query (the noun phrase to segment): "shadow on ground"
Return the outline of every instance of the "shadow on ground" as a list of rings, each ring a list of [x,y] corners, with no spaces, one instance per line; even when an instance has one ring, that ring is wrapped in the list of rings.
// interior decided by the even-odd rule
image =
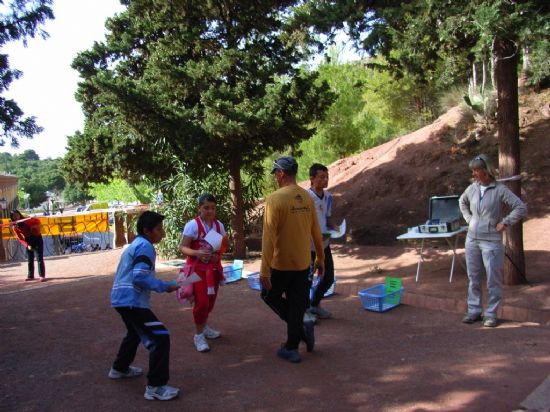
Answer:
[[[316,329],[317,342],[316,351],[308,355],[302,347],[303,363],[296,365],[275,358],[275,352],[285,333],[284,325],[261,301],[258,293],[249,289],[245,280],[223,287],[209,323],[223,331],[223,337],[212,343],[212,352],[205,354],[197,353],[192,346],[193,331],[190,308],[178,304],[173,295],[154,295],[152,300],[155,311],[171,332],[171,383],[183,387],[183,398],[162,405],[164,410],[227,411],[307,411],[427,411],[431,410],[510,411],[547,376],[550,363],[547,347],[550,330],[527,324],[508,322],[495,329],[460,324],[459,317],[451,313],[421,309],[403,305],[383,314],[363,310],[357,297],[340,295],[326,300],[325,306],[334,313],[334,319],[322,322]],[[3,297],[0,303],[1,331],[0,355],[3,360],[0,382],[2,403],[7,410],[29,411],[80,410],[153,410],[159,406],[143,399],[145,377],[124,381],[110,381],[106,376],[123,334],[123,325],[115,311],[109,307],[110,279],[104,276]],[[136,364],[147,367],[146,352],[140,347]],[[174,270],[163,272],[165,278],[173,278]]]

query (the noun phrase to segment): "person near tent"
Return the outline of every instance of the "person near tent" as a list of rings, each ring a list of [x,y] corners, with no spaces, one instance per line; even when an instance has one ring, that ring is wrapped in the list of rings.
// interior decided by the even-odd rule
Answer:
[[[13,230],[19,242],[25,247],[27,256],[28,264],[27,276],[26,281],[33,281],[35,272],[34,259],[36,255],[38,269],[38,273],[41,282],[46,281],[46,273],[43,255],[43,240],[41,232],[41,221],[37,218],[26,217],[18,210],[13,210],[10,215],[10,218],[12,223],[10,226]]]

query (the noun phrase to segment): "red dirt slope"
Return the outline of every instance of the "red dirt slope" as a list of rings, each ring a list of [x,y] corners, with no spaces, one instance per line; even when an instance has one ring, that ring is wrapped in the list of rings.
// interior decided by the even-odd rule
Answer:
[[[359,244],[380,244],[392,242],[398,234],[405,232],[407,227],[419,224],[427,219],[430,196],[461,194],[470,181],[470,173],[467,167],[468,161],[477,153],[486,153],[496,162],[498,156],[497,149],[496,125],[485,128],[475,123],[472,114],[459,107],[455,107],[431,124],[421,129],[349,158],[342,159],[329,166],[330,180],[329,189],[335,198],[334,216],[337,222],[345,216],[348,224],[348,234],[347,241]],[[529,218],[540,218],[550,211],[550,120],[543,111],[550,101],[550,90],[540,93],[521,96],[520,106],[522,171],[524,175],[522,197],[529,205]]]

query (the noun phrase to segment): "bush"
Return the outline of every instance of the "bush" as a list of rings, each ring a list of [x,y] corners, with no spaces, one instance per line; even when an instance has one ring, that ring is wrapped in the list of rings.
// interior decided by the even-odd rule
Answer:
[[[164,198],[164,202],[153,206],[153,210],[165,215],[164,226],[166,233],[166,238],[158,244],[159,254],[167,258],[180,257],[179,246],[181,234],[186,223],[197,215],[198,211],[197,199],[203,193],[208,192],[214,195],[217,201],[216,216],[224,225],[227,233],[231,236],[230,222],[232,217],[229,184],[229,177],[226,173],[213,172],[204,179],[195,180],[181,171],[160,185]],[[245,231],[250,220],[252,210],[255,206],[255,201],[258,197],[261,189],[258,184],[262,179],[245,175],[243,179],[243,189],[245,220]]]
[[[109,206],[107,202],[97,202],[99,203],[94,203],[90,205],[90,210],[107,209],[109,208]]]
[[[530,52],[531,58],[530,65],[528,71],[528,79],[527,84],[533,86],[537,86],[544,82],[550,78],[550,41],[544,40],[545,41],[540,41],[534,44]]]

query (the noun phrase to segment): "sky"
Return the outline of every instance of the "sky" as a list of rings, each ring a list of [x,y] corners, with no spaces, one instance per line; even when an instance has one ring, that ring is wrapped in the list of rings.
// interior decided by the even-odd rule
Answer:
[[[39,37],[28,39],[26,48],[20,41],[6,44],[0,51],[9,55],[10,67],[22,71],[23,75],[12,83],[5,96],[15,100],[26,116],[35,116],[38,124],[44,128],[43,132],[32,139],[19,139],[20,148],[14,149],[8,144],[0,148],[0,152],[15,154],[21,153],[25,150],[32,149],[39,155],[41,159],[62,157],[66,151],[67,136],[72,135],[83,128],[84,117],[79,104],[74,97],[79,79],[78,73],[69,66],[79,52],[89,49],[95,41],[103,41],[105,37],[105,20],[124,9],[119,0],[54,0],[53,6],[55,19],[47,21],[42,27],[50,36],[44,40]]]
[[[74,97],[79,79],[78,73],[70,67],[73,60],[79,52],[89,49],[95,41],[103,41],[105,37],[105,20],[124,9],[119,0],[55,0],[53,4],[55,19],[47,21],[42,27],[49,35],[48,39],[29,38],[25,48],[21,42],[7,43],[1,52],[9,55],[10,68],[15,68],[23,72],[22,76],[11,84],[5,96],[14,99],[26,116],[35,116],[37,123],[45,130],[31,139],[19,138],[19,148],[14,148],[7,144],[0,148],[0,152],[19,154],[28,149],[34,150],[41,159],[63,157],[66,151],[67,136],[73,135],[77,131],[83,129],[84,119],[80,105]],[[340,34],[336,40],[345,45],[342,56],[345,61],[357,59],[345,35]]]

